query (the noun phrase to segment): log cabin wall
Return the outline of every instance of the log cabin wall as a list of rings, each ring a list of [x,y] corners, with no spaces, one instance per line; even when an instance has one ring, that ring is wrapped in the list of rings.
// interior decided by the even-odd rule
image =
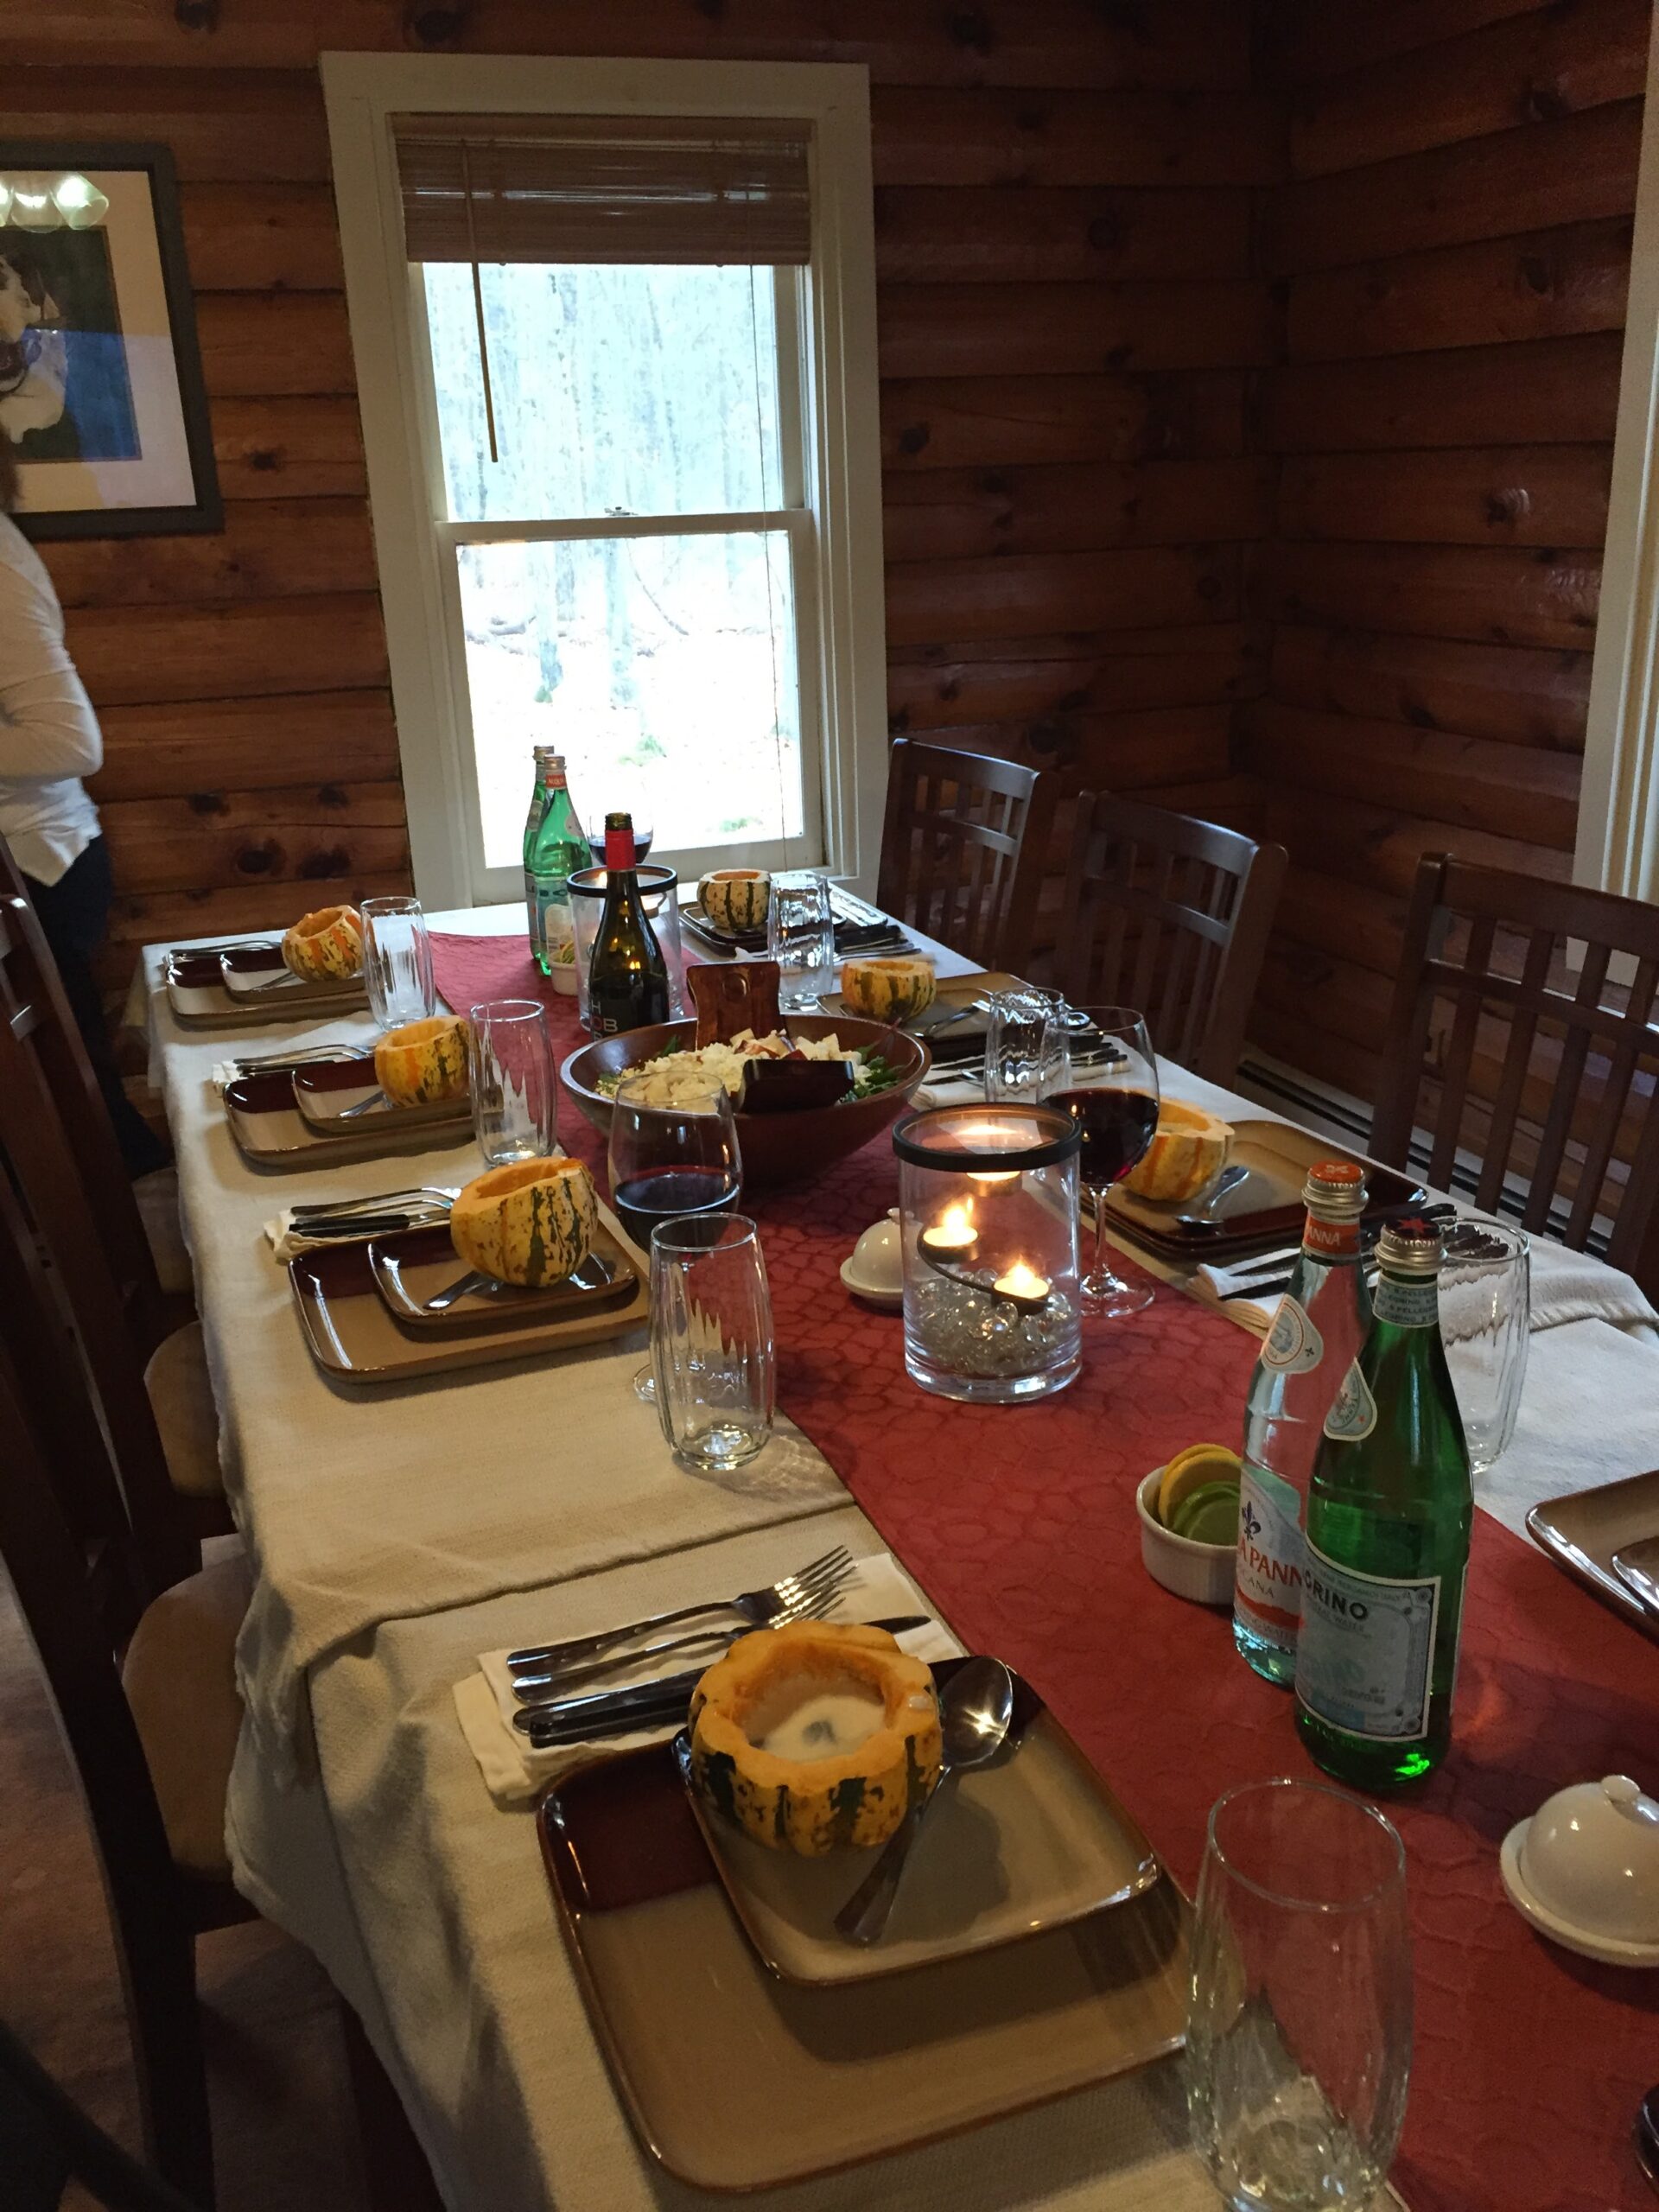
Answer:
[[[1271,523],[1270,460],[1246,450],[1247,379],[1274,357],[1278,333],[1268,283],[1250,271],[1253,194],[1281,175],[1283,124],[1274,102],[1252,90],[1249,10],[1236,0],[1159,0],[1155,8],[1103,8],[1088,0],[986,0],[961,10],[874,0],[490,0],[430,13],[406,34],[402,0],[223,0],[215,29],[185,32],[166,0],[47,0],[0,28],[9,127],[22,136],[162,139],[177,164],[227,523],[223,535],[44,547],[67,613],[69,642],[101,713],[108,757],[96,784],[118,884],[111,986],[143,939],[282,923],[327,897],[404,885],[409,864],[316,53],[398,48],[459,18],[459,49],[868,61],[874,86],[892,727],[1060,766],[1069,779],[1155,789],[1200,805],[1229,792],[1232,701],[1260,684],[1261,632],[1245,619],[1243,551]]]
[[[1570,874],[1615,416],[1649,29],[1648,0],[1578,0],[1542,7],[1505,0],[1313,0],[1265,10],[1263,81],[1287,101],[1289,181],[1262,199],[1262,266],[1286,288],[1285,361],[1262,382],[1256,441],[1279,463],[1276,526],[1255,558],[1250,603],[1271,630],[1266,696],[1239,709],[1238,762],[1259,779],[1263,825],[1290,850],[1292,868],[1251,1032],[1262,1046],[1367,1100],[1373,1096],[1405,905],[1420,853],[1437,848],[1565,881]]]

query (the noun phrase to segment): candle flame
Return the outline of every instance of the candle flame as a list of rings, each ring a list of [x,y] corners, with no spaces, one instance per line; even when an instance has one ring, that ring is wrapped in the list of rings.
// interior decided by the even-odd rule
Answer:
[[[1014,1262],[1008,1271],[996,1281],[995,1287],[998,1292],[1017,1298],[1046,1298],[1049,1290],[1048,1281],[1021,1259]]]
[[[969,1205],[958,1203],[948,1205],[937,1227],[948,1236],[957,1238],[970,1236],[975,1234]]]

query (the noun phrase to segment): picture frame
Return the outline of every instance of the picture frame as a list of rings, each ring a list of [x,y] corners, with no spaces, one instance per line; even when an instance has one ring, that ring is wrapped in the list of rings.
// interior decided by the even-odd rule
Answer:
[[[0,139],[0,420],[16,447],[21,493],[15,520],[35,540],[213,532],[223,528],[223,514],[171,154],[162,143]]]

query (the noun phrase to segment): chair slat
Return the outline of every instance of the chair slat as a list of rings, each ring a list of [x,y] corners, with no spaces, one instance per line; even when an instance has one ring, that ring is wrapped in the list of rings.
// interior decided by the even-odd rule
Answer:
[[[988,968],[1022,971],[1028,966],[1058,791],[1055,776],[1005,760],[900,739],[893,742],[877,900],[901,921],[937,938]]]

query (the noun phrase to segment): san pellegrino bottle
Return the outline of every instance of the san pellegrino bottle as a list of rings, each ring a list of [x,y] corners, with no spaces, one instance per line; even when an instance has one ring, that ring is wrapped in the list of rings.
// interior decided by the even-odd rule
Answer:
[[[568,790],[563,757],[550,752],[540,760],[543,804],[531,845],[527,866],[531,944],[542,972],[574,988],[575,967],[574,927],[568,886],[569,874],[589,865],[588,847]]]
[[[606,895],[588,967],[589,1027],[597,1038],[668,1020],[670,1007],[667,969],[661,946],[652,926],[637,880],[635,847],[631,816],[624,811],[606,815]]]
[[[537,933],[532,861],[536,837],[547,805],[549,795],[545,782],[546,764],[554,755],[550,747],[534,747],[534,783],[523,837],[522,849],[527,929],[531,953],[540,961],[540,947]]]
[[[1467,1446],[1440,1332],[1438,1299],[1441,1235],[1432,1224],[1412,1217],[1385,1229],[1377,1246],[1379,1268],[1370,1332],[1327,1418],[1309,1492],[1303,1617],[1296,1676],[1299,1732],[1316,1763],[1338,1779],[1367,1790],[1412,1781],[1433,1770],[1447,1751],[1473,1511]]]
[[[1235,1591],[1235,1641],[1250,1667],[1268,1680],[1288,1687],[1294,1678],[1301,1593],[1305,1500],[1326,1414],[1370,1328],[1370,1304],[1361,1262],[1359,1227],[1368,1198],[1362,1169],[1351,1162],[1327,1162],[1312,1167],[1302,1194],[1307,1211],[1302,1247],[1251,1378],[1247,1401]]]

